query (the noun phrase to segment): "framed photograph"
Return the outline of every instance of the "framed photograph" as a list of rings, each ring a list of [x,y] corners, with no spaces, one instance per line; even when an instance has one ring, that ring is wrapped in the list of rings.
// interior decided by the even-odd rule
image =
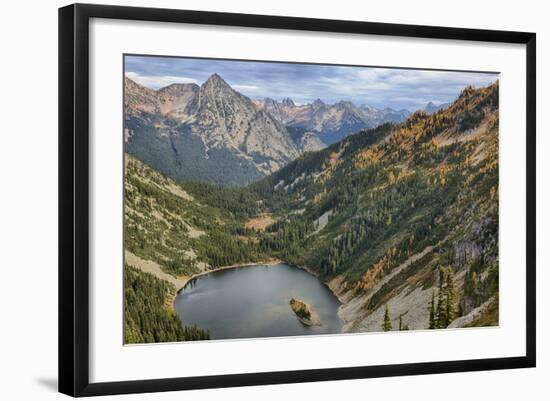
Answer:
[[[531,367],[535,366],[535,33],[530,33],[207,12],[77,4],[59,9],[59,391],[74,396],[84,396]]]

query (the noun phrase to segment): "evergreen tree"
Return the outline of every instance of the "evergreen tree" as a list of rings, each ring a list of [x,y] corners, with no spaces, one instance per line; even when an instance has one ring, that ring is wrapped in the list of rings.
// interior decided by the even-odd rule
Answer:
[[[389,310],[387,304],[385,307],[384,320],[382,326],[383,331],[390,331],[392,330],[392,326],[391,321]]]
[[[445,273],[444,269],[440,268],[439,271],[439,287],[438,300],[436,314],[436,328],[447,328],[447,318],[446,313],[447,311],[445,303],[445,291],[444,287],[445,279]]]
[[[152,275],[125,265],[124,278],[125,293],[124,304],[124,344],[137,343],[179,341],[205,340],[210,338],[210,333],[195,326],[190,327],[182,326],[180,319],[173,310],[166,308],[166,297],[174,295],[175,290],[172,285]]]
[[[405,323],[403,323],[403,316],[404,316],[409,312],[407,311],[399,315],[399,331],[405,331],[410,330],[409,325]]]
[[[435,292],[433,289],[432,294],[431,305],[430,309],[429,322],[429,329],[435,329],[437,326],[436,316],[435,301]]]
[[[449,267],[447,275],[446,286],[446,319],[447,327],[457,316],[457,295],[456,290],[454,284],[454,275],[453,271],[451,267]]]

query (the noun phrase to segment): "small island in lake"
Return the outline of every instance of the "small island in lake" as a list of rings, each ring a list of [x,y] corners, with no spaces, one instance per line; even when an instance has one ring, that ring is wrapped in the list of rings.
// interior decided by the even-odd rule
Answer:
[[[289,303],[291,308],[296,315],[300,322],[308,326],[321,326],[322,324],[320,319],[318,315],[309,305],[302,301],[294,298],[292,298]]]

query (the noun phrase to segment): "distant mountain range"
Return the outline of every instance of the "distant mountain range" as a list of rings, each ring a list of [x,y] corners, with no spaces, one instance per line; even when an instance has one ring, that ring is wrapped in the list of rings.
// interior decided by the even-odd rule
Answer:
[[[363,105],[359,107],[349,101],[343,101],[333,104],[326,104],[319,98],[312,103],[303,105],[296,105],[291,98],[285,98],[280,102],[270,98],[254,101],[258,106],[268,112],[279,121],[287,126],[302,128],[316,134],[326,144],[336,143],[348,135],[364,129],[375,127],[386,122],[401,122],[411,113],[406,109],[396,110],[390,108],[380,109]]]
[[[358,106],[348,100],[329,105],[318,99],[309,104],[297,105],[290,97],[279,101],[269,98],[254,101],[235,90],[217,74],[213,74],[201,85],[175,83],[157,90],[147,88],[126,77],[124,103],[125,139],[125,150],[158,170],[179,181],[203,181],[232,186],[247,185],[278,170],[305,152],[319,150],[342,139],[348,135],[388,122],[397,123],[404,121],[411,113],[407,110],[380,109],[364,105]],[[429,103],[424,110],[431,113],[445,106]]]

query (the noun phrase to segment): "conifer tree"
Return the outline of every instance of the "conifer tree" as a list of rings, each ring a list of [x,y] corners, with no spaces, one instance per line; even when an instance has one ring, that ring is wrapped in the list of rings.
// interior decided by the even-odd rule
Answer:
[[[429,320],[429,329],[435,329],[437,326],[436,318],[435,299],[435,292],[436,291],[432,290],[432,295],[430,311]]]
[[[446,280],[446,319],[447,327],[457,316],[457,295],[456,290],[454,284],[454,275],[453,271],[451,267],[449,267]]]
[[[388,307],[386,304],[385,308],[384,319],[382,326],[383,331],[391,331],[392,329],[391,319],[390,316]]]
[[[445,291],[444,287],[445,279],[445,273],[444,269],[440,268],[439,273],[439,287],[438,300],[436,314],[436,328],[447,328],[447,318],[446,313],[447,311],[445,303]]]

